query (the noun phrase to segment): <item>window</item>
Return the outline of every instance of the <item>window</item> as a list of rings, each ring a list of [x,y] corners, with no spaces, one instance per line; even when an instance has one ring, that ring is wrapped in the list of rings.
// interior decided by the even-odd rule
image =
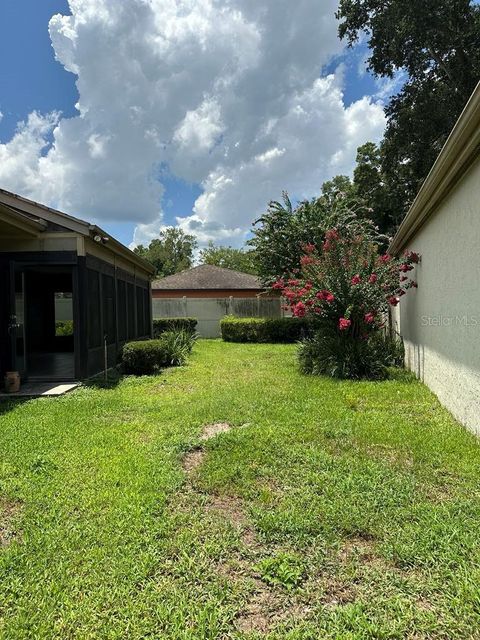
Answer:
[[[74,335],[73,326],[73,296],[71,292],[54,292],[54,299],[55,323],[55,337],[61,337],[72,336]]]

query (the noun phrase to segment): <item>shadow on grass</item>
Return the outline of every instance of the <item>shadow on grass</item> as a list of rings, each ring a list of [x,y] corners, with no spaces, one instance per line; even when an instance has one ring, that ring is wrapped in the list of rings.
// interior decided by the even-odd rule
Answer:
[[[116,388],[124,376],[116,369],[112,369],[107,372],[107,376],[103,373],[95,376],[85,381],[83,384],[85,387],[101,389],[112,389]]]
[[[26,397],[16,397],[18,398],[2,396],[0,398],[0,416],[5,414],[15,409],[19,406],[27,402],[32,400],[32,398]]]

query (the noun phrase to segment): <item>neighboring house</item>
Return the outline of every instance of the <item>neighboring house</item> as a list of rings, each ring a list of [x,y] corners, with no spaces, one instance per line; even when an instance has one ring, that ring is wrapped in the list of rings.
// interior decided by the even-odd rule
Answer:
[[[464,110],[391,244],[390,253],[398,255],[409,249],[421,254],[421,262],[412,274],[418,283],[418,289],[409,291],[402,299],[393,318],[405,342],[407,366],[434,391],[440,400],[456,418],[472,430],[480,434],[480,83]]]
[[[0,191],[0,376],[8,370],[20,371],[23,379],[64,380],[83,379],[99,372],[105,367],[105,340],[107,345],[107,364],[112,367],[116,362],[118,350],[127,339],[143,338],[151,335],[151,309],[150,282],[154,268],[98,227],[6,191]]]
[[[279,317],[281,313],[281,302],[279,296],[267,295],[258,278],[252,275],[211,265],[201,265],[152,282],[153,318],[170,317],[195,317],[198,321],[197,330],[202,337],[218,337],[220,333],[220,320],[226,315],[231,314],[243,317]]]

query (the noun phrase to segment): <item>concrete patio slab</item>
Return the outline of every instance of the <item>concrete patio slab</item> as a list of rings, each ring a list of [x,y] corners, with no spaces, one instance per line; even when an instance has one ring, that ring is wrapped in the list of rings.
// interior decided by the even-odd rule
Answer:
[[[6,393],[3,391],[0,392],[0,400],[12,398],[19,398],[52,397],[56,397],[61,396],[79,387],[80,383],[76,382],[72,383],[46,382],[31,382],[23,385],[18,393]]]

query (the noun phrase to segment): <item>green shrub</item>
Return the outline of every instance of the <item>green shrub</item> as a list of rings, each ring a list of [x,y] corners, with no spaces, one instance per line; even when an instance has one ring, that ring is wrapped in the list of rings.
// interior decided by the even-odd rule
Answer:
[[[324,327],[305,339],[299,345],[298,358],[302,373],[318,375],[327,375],[335,378],[348,379],[383,379],[387,377],[387,366],[401,366],[403,362],[403,345],[400,340],[381,334],[374,334],[363,339],[357,339],[328,327]]]
[[[164,353],[164,360],[163,364],[167,366],[181,366],[185,364],[196,340],[196,334],[185,330],[174,330],[163,333],[159,339],[163,345]]]
[[[226,316],[220,323],[222,336],[223,340],[230,342],[274,343],[292,343],[298,341],[310,331],[311,322],[305,319],[285,317],[286,318],[240,318],[232,316]]]
[[[196,336],[188,331],[182,330],[178,331],[168,331],[162,334],[160,338],[151,340],[131,342],[126,344],[123,348],[121,356],[121,360],[125,373],[136,375],[148,375],[156,373],[165,367],[172,366],[179,366],[184,365],[196,339]]]
[[[195,333],[198,319],[189,317],[173,317],[171,318],[158,318],[153,320],[153,332],[154,338],[160,337],[164,332],[175,330],[183,330],[193,334]]]
[[[55,324],[55,335],[58,337],[74,336],[74,327],[73,320],[67,320],[65,321],[57,321]]]

